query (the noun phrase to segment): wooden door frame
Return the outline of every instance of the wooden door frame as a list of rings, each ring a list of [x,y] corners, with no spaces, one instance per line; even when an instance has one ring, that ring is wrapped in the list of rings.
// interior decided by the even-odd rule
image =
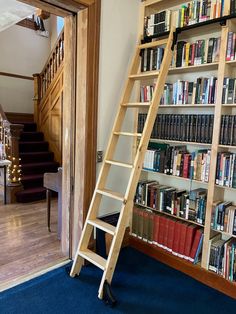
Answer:
[[[25,3],[47,11],[51,13],[65,18],[65,45],[63,111],[63,135],[62,152],[63,160],[62,164],[63,168],[62,191],[62,234],[61,241],[63,253],[73,258],[81,234],[83,225],[96,182],[96,161],[97,139],[98,87],[99,55],[100,19],[101,0],[48,0],[44,2],[43,0],[19,0]]]

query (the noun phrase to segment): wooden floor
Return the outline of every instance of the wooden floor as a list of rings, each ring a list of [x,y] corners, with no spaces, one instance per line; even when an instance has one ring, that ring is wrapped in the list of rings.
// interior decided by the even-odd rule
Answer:
[[[26,204],[0,205],[0,291],[14,282],[40,271],[57,263],[66,259],[66,257],[62,255],[60,248],[60,242],[57,238],[57,200],[52,200],[51,225],[52,232],[49,233],[46,226],[46,202],[41,202]]]

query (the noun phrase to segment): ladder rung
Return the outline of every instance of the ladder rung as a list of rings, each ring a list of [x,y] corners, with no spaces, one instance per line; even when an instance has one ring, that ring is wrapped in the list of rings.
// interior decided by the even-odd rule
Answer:
[[[121,194],[117,192],[112,191],[108,189],[98,189],[97,192],[98,193],[111,198],[116,199],[123,202],[124,200],[124,196]]]
[[[79,255],[96,266],[103,270],[105,270],[106,264],[106,259],[105,259],[92,251],[88,249],[83,249],[85,250],[80,250]]]
[[[143,49],[155,47],[165,45],[167,44],[168,39],[164,39],[162,40],[155,41],[148,43],[139,45],[138,47],[139,49]]]
[[[136,137],[140,137],[143,135],[141,133],[137,133],[123,132],[115,132],[112,134],[119,136],[125,136]]]
[[[158,71],[150,71],[141,73],[138,74],[134,74],[129,76],[130,79],[138,80],[147,79],[154,78],[158,76],[160,72]]]
[[[137,108],[148,107],[152,104],[149,102],[141,102],[139,103],[132,103],[122,104],[122,106],[132,108]]]
[[[91,225],[108,233],[112,235],[114,235],[116,230],[116,227],[103,221],[99,219],[90,220],[89,218],[88,223]]]
[[[128,168],[132,169],[133,167],[133,165],[132,164],[124,163],[116,161],[110,160],[106,160],[105,163],[110,164],[116,166]]]

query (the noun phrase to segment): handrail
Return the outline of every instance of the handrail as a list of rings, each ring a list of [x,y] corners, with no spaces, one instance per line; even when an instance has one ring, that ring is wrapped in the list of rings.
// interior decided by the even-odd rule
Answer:
[[[57,72],[61,66],[64,60],[64,29],[63,29],[60,34],[53,48],[41,73],[39,74],[35,74],[33,75],[35,79],[36,81],[37,79],[37,100],[40,101],[44,96],[57,73]]]
[[[32,75],[32,77],[28,76],[21,75],[13,73],[4,72],[0,72],[0,76],[5,76],[9,77],[22,79],[27,80],[31,80],[33,81],[34,79]]]
[[[19,143],[20,135],[23,130],[24,125],[20,124],[16,124],[9,122],[3,109],[0,103],[0,143],[2,144],[3,154],[2,158],[7,159],[11,161],[11,165],[9,166],[8,181],[8,186],[17,186],[22,184],[20,182],[21,178],[21,174],[19,152]]]

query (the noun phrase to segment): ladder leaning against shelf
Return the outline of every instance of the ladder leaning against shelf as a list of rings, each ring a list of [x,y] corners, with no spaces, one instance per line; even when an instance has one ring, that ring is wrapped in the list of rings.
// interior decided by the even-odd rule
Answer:
[[[83,259],[87,260],[103,270],[103,274],[99,290],[98,297],[101,299],[105,297],[107,285],[105,283],[111,284],[111,282],[119,254],[126,227],[129,221],[130,213],[133,207],[133,201],[144,158],[158,110],[159,105],[170,66],[173,53],[173,44],[175,28],[173,26],[170,31],[167,39],[144,44],[139,43],[136,49],[134,58],[123,96],[114,125],[104,160],[85,223],[80,241],[71,272],[72,277],[79,273],[83,264]],[[122,132],[122,125],[128,109],[131,108],[136,109],[144,104],[129,102],[135,81],[139,81],[143,76],[148,77],[148,73],[144,74],[139,72],[140,66],[140,52],[142,49],[160,46],[165,46],[165,51],[163,61],[160,70],[150,74],[150,78],[156,78],[157,82],[152,101],[146,105],[149,109],[145,127],[142,134],[127,132]],[[111,234],[113,238],[109,254],[107,260],[88,249],[89,241],[94,227],[95,227]],[[121,161],[113,160],[116,147],[120,137],[132,137],[130,138],[140,137],[139,146],[135,157],[132,163],[128,164]],[[106,197],[120,201],[121,205],[119,218],[116,228],[102,221],[97,217],[102,197]],[[111,166],[125,168],[130,172],[126,190],[124,195],[107,189],[106,185]],[[127,147],[123,147],[125,152]]]

